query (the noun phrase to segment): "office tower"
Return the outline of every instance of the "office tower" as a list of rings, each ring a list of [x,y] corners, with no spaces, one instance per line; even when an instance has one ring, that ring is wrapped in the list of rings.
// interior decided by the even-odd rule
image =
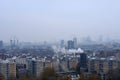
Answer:
[[[61,48],[65,47],[64,46],[64,40],[61,40],[60,43]]]
[[[15,79],[16,77],[16,64],[14,63],[3,61],[5,62],[1,62],[0,65],[0,71],[3,76],[4,76],[5,80],[11,79]]]
[[[91,37],[87,36],[89,37],[84,38],[84,43],[87,44],[91,44],[92,42],[92,41]]]
[[[4,48],[3,47],[3,41],[0,41],[0,49]]]
[[[77,38],[73,38],[75,50],[77,47]]]
[[[14,46],[13,44],[13,40],[10,40],[10,46],[12,50]]]
[[[19,40],[17,40],[16,43],[17,46],[19,46]]]
[[[10,41],[10,45],[11,49],[16,49],[18,46],[19,41],[16,39],[11,39]]]
[[[68,42],[68,49],[74,49],[75,48],[74,45],[74,41],[70,40]]]
[[[10,44],[12,47],[13,41],[13,40],[10,40]]]
[[[84,73],[87,69],[87,55],[85,53],[81,53],[80,56],[80,68]]]

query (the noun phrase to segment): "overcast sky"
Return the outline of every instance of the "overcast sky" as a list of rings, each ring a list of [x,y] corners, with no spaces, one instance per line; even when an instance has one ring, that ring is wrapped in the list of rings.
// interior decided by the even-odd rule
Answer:
[[[120,39],[120,0],[0,0],[0,40],[10,41],[9,40],[10,38],[17,37],[19,40],[24,41],[42,41],[46,40],[47,41],[51,41],[63,39],[69,39],[75,36],[78,38],[89,36],[93,38],[93,39],[98,37],[99,36],[108,37],[108,36],[113,39]]]

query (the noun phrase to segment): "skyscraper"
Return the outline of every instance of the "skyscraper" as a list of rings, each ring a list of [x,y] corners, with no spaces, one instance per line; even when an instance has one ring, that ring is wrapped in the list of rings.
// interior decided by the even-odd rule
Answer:
[[[61,48],[65,47],[64,46],[64,40],[61,40],[60,43]]]
[[[84,71],[88,70],[87,69],[87,55],[85,53],[81,53],[80,56],[80,69]]]
[[[68,42],[68,49],[74,49],[75,48],[74,45],[74,41],[70,40]]]
[[[18,46],[19,41],[15,38],[13,39],[11,39],[10,42],[11,49],[16,49]]]
[[[3,41],[0,41],[0,49],[3,48]]]
[[[75,38],[77,37],[73,38],[75,50],[77,47],[77,38]]]

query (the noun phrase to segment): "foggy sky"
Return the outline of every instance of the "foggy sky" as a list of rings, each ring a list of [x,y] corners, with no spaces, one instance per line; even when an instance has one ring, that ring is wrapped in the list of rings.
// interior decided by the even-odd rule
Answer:
[[[0,0],[0,40],[10,41],[8,40],[16,36],[19,40],[24,41],[45,41],[43,40],[50,41],[48,40],[53,41],[61,39],[69,39],[74,37],[74,36],[78,38],[89,36],[94,39],[94,38],[98,38],[99,36],[108,37],[108,36],[113,39],[120,39],[120,0]]]

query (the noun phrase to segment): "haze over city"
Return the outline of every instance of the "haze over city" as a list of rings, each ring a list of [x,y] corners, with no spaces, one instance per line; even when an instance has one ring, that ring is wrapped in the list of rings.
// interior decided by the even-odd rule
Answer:
[[[63,39],[69,39],[73,37],[77,37],[78,38],[90,36],[94,39],[98,38],[99,36],[103,36],[104,38],[109,37],[112,39],[120,39],[120,35],[119,37],[120,31],[120,5],[119,6],[120,1],[118,0],[98,0],[100,1],[94,0],[46,0],[34,0],[36,1],[30,0],[1,0],[0,3],[0,39],[5,41],[9,41],[14,36],[23,41],[51,41]]]
[[[120,0],[0,0],[0,80],[120,80]]]

